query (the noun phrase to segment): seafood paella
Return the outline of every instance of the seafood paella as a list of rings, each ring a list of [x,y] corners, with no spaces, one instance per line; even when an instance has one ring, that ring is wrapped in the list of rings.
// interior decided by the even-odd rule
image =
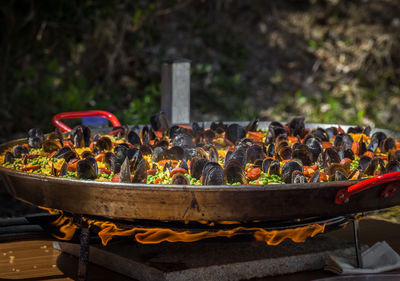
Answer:
[[[392,172],[400,171],[400,142],[382,132],[376,132],[371,135],[371,127],[350,127],[346,132],[339,126],[335,127],[307,129],[304,117],[296,117],[286,124],[278,122],[271,122],[267,130],[259,130],[255,119],[246,126],[213,122],[208,129],[195,122],[191,126],[181,125],[170,125],[164,114],[160,113],[152,116],[150,120],[151,126],[135,127],[114,127],[106,134],[94,134],[88,127],[80,125],[67,134],[62,134],[58,129],[46,135],[38,128],[29,129],[26,143],[7,148],[0,156],[0,165],[6,168],[42,175],[86,180],[159,184],[212,185],[260,185],[336,181],[365,178]]]

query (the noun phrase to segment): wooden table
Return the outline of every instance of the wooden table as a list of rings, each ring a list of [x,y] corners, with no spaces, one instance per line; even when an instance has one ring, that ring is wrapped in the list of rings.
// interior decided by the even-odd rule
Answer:
[[[76,278],[77,268],[77,259],[69,255],[60,252],[52,247],[52,242],[46,241],[23,241],[19,242],[0,243],[0,280],[72,280]],[[361,243],[371,245],[378,241],[386,240],[393,249],[400,253],[400,241],[399,237],[400,229],[400,224],[394,224],[382,221],[372,220],[362,220],[360,223],[360,239]],[[322,271],[305,272],[289,275],[256,279],[251,280],[256,281],[310,280],[326,277],[333,276],[333,274]],[[88,274],[88,280],[133,280],[100,267],[90,264]],[[339,230],[328,235],[348,240],[353,240],[353,234],[351,224],[345,229]]]

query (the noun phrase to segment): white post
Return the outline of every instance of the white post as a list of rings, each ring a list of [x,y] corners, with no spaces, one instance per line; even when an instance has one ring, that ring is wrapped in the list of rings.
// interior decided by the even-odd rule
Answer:
[[[190,60],[184,59],[169,59],[163,61],[162,68],[162,87],[161,110],[165,112],[172,124],[183,123],[190,123]]]

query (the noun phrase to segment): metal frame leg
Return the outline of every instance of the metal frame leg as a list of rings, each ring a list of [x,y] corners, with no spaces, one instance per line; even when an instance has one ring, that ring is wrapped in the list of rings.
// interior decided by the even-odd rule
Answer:
[[[354,242],[356,255],[356,259],[358,268],[363,268],[363,264],[359,242],[358,234],[359,226],[358,221],[357,219],[353,219],[353,224]]]
[[[89,260],[89,245],[90,233],[87,221],[81,218],[80,229],[81,227],[80,240],[80,253],[78,267],[78,279],[79,281],[83,281],[87,280],[87,272]]]

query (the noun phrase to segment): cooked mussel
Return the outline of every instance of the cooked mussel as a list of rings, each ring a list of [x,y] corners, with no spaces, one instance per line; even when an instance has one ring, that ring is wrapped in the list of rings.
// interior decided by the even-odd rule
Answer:
[[[286,183],[292,183],[292,181],[294,178],[292,176],[295,171],[299,171],[302,175],[303,171],[303,166],[302,166],[300,161],[299,161],[292,160],[285,163],[282,168],[282,180]]]
[[[225,136],[231,143],[235,144],[240,140],[246,136],[246,129],[238,124],[235,123],[230,125],[226,128],[225,135]]]
[[[18,145],[13,148],[13,154],[14,158],[21,158],[23,154],[27,154],[29,153],[29,149],[24,145]]]
[[[244,170],[241,164],[238,160],[230,160],[227,164],[224,170],[225,175],[227,182],[231,184],[239,182],[242,184],[246,184],[246,179]]]
[[[252,163],[259,159],[263,159],[264,157],[264,153],[262,148],[258,145],[251,145],[247,150],[247,162]]]
[[[42,143],[44,140],[44,136],[42,130],[38,128],[33,128],[28,131],[28,143],[29,147],[34,148],[40,148],[42,147]]]
[[[200,179],[204,167],[208,162],[208,160],[203,158],[198,157],[194,157],[191,161],[190,166],[190,173],[192,178]]]
[[[77,163],[77,175],[78,179],[96,179],[98,176],[98,169],[96,160],[92,157],[88,157],[88,158],[80,160]]]
[[[59,141],[53,139],[49,139],[42,142],[42,147],[43,151],[47,153],[51,153],[55,151],[58,151],[61,147],[61,145]]]
[[[202,174],[202,184],[205,185],[222,185],[226,184],[226,182],[223,168],[217,163],[213,162],[209,162],[204,166]]]
[[[65,146],[61,148],[52,156],[55,158],[61,159],[61,158],[65,159],[66,162],[68,162],[72,159],[76,157],[77,157],[77,155],[73,149],[70,148],[72,147],[66,146]]]

